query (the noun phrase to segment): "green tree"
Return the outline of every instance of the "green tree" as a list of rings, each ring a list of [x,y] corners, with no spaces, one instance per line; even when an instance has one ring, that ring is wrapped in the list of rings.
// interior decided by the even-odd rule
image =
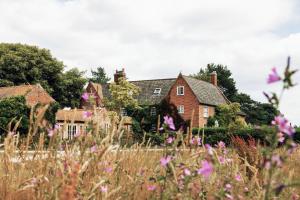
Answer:
[[[83,76],[85,72],[80,71],[76,68],[74,68],[64,73],[64,74],[61,81],[58,86],[57,90],[62,95],[58,95],[56,98],[57,101],[61,103],[59,104],[64,107],[71,106],[69,107],[75,108],[73,107],[78,107],[80,103],[80,99],[83,92],[83,87],[86,83],[87,81]]]
[[[79,88],[83,88],[85,82],[82,77],[84,73],[76,72],[71,70],[65,73],[63,72],[64,68],[64,64],[52,56],[49,50],[39,48],[36,46],[21,44],[0,43],[0,86],[8,86],[24,84],[35,84],[40,83],[45,90],[57,101],[63,106],[74,106],[78,105],[79,99]]]
[[[124,108],[128,107],[135,108],[133,109],[139,108],[138,102],[136,98],[138,95],[140,91],[139,87],[138,87],[124,79],[125,78],[120,78],[117,83],[111,83],[110,86],[109,91],[110,89],[111,98],[105,100],[105,105],[112,110],[117,111],[115,112],[120,113],[121,109]]]
[[[213,71],[217,71],[218,85],[222,90],[225,96],[231,101],[234,96],[236,95],[237,91],[236,84],[232,76],[232,74],[230,70],[225,66],[218,64],[217,65],[212,63],[210,65],[209,63],[205,69],[203,69],[201,68],[199,72],[195,74],[194,74],[191,76],[197,79],[206,81],[210,82],[210,75]]]
[[[29,123],[29,119],[30,109],[26,104],[26,100],[24,96],[16,96],[18,97],[5,98],[0,100],[0,136],[8,131],[8,125],[12,120],[15,122],[21,119],[21,120],[18,131],[21,133],[27,133]]]
[[[105,68],[99,67],[98,67],[96,71],[91,70],[92,76],[92,78],[90,78],[90,81],[95,82],[93,83],[106,84],[109,80],[110,82],[110,78],[107,75],[104,69]]]

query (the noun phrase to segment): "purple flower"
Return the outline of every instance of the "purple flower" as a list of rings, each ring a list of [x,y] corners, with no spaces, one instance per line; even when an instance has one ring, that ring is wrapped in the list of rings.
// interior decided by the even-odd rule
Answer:
[[[100,186],[100,191],[104,193],[106,193],[108,191],[108,187],[106,186]]]
[[[292,136],[294,134],[295,130],[291,125],[288,120],[281,115],[277,115],[279,116],[276,116],[272,122],[273,125],[277,125],[280,132],[287,134],[287,135]]]
[[[161,158],[160,161],[161,166],[166,167],[167,165],[171,160],[171,156],[167,155],[169,156],[163,157]]]
[[[84,111],[83,114],[83,118],[88,118],[92,116],[92,112],[88,111]]]
[[[191,171],[187,168],[184,169],[184,173],[186,176],[190,176],[191,175]]]
[[[89,95],[86,91],[82,96],[82,100],[83,98],[85,102],[86,101],[89,99]]]
[[[205,144],[206,149],[209,155],[213,155],[213,149],[209,144]]]
[[[97,150],[97,146],[95,145],[90,148],[91,153],[95,153]]]
[[[168,127],[169,128],[172,130],[175,130],[175,126],[173,120],[173,118],[168,116],[164,116],[164,122]]]
[[[107,173],[111,173],[113,171],[112,167],[107,167],[103,170]]]
[[[147,185],[147,190],[149,191],[153,191],[156,190],[156,186],[154,185],[149,185],[148,187]]]
[[[200,169],[198,169],[197,173],[203,176],[204,176],[207,180],[212,173],[213,171],[213,165],[209,162],[207,160],[203,160],[201,163],[202,165]]]
[[[228,183],[225,185],[225,190],[228,191],[230,191],[232,189],[232,185]]]
[[[175,141],[174,137],[171,137],[167,138],[167,143],[169,144],[173,143],[174,139]]]
[[[238,174],[235,176],[235,180],[239,182],[241,181],[241,176],[242,175]]]
[[[276,82],[281,80],[281,78],[278,74],[275,67],[273,68],[272,69],[272,70],[268,77],[267,82],[269,84]]]
[[[278,141],[281,143],[283,143],[285,139],[284,134],[281,132],[280,131],[277,135],[278,137]]]
[[[190,141],[191,146],[192,145],[196,145],[201,146],[201,138],[199,137],[195,137],[197,138],[193,137]]]
[[[218,146],[220,149],[224,149],[226,146],[224,142],[223,141],[219,141],[221,142],[218,142]]]

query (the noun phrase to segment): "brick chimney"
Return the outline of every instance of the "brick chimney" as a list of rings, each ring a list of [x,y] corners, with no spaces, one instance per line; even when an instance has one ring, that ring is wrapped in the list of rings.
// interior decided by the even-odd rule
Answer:
[[[124,68],[123,67],[121,71],[116,70],[115,74],[114,75],[114,82],[117,83],[118,83],[119,78],[125,78],[126,80],[126,76]]]
[[[218,72],[214,71],[210,74],[210,81],[213,85],[217,86],[217,73]]]

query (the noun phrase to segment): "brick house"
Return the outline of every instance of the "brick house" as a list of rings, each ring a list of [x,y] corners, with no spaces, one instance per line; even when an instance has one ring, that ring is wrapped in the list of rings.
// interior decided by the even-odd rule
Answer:
[[[207,123],[208,116],[214,116],[216,106],[223,104],[229,103],[229,102],[220,89],[217,84],[217,72],[211,73],[210,82],[202,81],[189,76],[185,76],[180,73],[177,78],[130,81],[129,82],[139,87],[141,91],[137,98],[140,105],[147,105],[150,107],[150,111],[149,115],[157,115],[157,108],[162,102],[166,102],[169,106],[174,108],[170,114],[176,118],[175,115],[179,116],[182,120],[187,121],[193,119],[192,124],[193,127],[204,127]],[[96,91],[97,104],[103,104],[103,97],[110,98],[109,89],[109,84],[95,84],[90,82],[87,88],[87,91],[93,93]],[[120,77],[127,78],[124,69],[120,71],[116,70],[113,81],[117,83]],[[123,114],[126,114],[125,110]],[[192,113],[194,114],[192,118]]]
[[[26,100],[26,104],[30,107],[34,106],[39,103],[40,104],[44,105],[53,103],[56,101],[42,88],[43,87],[39,84],[35,85],[23,85],[7,87],[0,87],[0,99],[18,96],[24,96]]]

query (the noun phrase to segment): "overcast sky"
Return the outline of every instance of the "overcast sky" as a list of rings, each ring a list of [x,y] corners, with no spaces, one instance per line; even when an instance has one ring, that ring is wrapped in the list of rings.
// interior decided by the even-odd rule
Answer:
[[[187,75],[198,72],[200,68],[212,63],[227,65],[232,72],[240,91],[250,94],[255,100],[265,101],[262,91],[272,91],[280,86],[275,84],[271,87],[266,84],[266,78],[271,68],[276,66],[280,72],[283,72],[288,54],[292,57],[292,66],[299,69],[300,65],[300,2],[295,0],[170,0],[27,0],[0,0],[0,42],[24,43],[50,49],[53,55],[64,63],[68,68],[77,67],[82,70],[89,70],[98,66],[103,66],[111,77],[115,69],[125,68],[127,75],[130,80],[176,77],[180,71]],[[300,125],[300,85],[285,94],[282,102],[281,109],[292,122]],[[295,77],[295,81],[300,83],[300,71]]]

